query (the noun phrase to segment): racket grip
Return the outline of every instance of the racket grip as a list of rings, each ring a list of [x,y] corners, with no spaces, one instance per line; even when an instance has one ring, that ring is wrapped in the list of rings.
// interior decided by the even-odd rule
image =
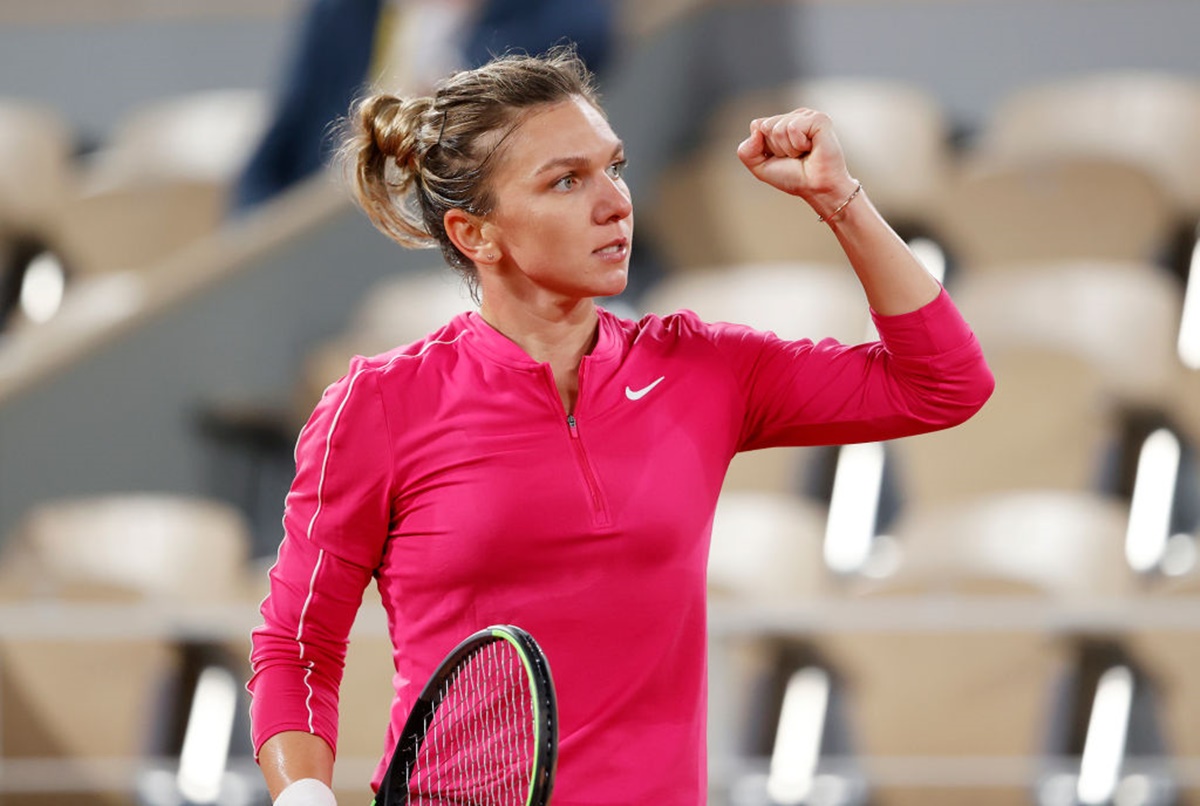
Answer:
[[[326,784],[315,778],[305,778],[293,782],[283,789],[273,802],[274,806],[338,806],[334,793]]]

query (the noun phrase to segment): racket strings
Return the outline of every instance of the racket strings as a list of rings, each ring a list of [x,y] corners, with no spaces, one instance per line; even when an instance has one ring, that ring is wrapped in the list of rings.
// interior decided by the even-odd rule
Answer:
[[[439,689],[440,704],[430,718],[423,744],[408,772],[410,804],[417,806],[525,806],[529,797],[534,766],[537,735],[533,700],[525,667],[517,650],[507,640],[490,642],[471,656]]]

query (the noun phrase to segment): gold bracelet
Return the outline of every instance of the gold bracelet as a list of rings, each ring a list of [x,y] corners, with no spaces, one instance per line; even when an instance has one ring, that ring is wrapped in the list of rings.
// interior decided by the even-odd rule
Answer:
[[[826,216],[819,216],[817,220],[819,224],[835,217],[845,209],[863,189],[862,181],[856,181],[856,187],[842,203],[831,213]]]

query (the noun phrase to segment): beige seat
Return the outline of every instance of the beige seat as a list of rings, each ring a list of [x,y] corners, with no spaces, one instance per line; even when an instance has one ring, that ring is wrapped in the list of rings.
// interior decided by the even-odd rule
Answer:
[[[0,303],[0,328],[13,329],[25,321],[28,311],[18,294],[29,289],[25,284],[30,263],[44,250],[56,251],[59,247],[64,200],[71,195],[76,181],[73,151],[73,131],[65,119],[52,109],[13,99],[0,98],[0,276],[9,289]],[[40,315],[45,315],[54,307],[51,301]]]
[[[736,157],[736,146],[748,135],[750,120],[806,106],[830,113],[852,173],[863,182],[876,206],[897,225],[924,222],[943,188],[949,164],[948,127],[939,105],[929,94],[911,84],[882,80],[840,78],[799,82],[735,98],[716,112],[700,158],[705,166],[700,174],[727,252],[741,262],[797,259],[845,263],[844,255],[835,238],[804,203],[755,180]]]
[[[185,496],[150,494],[119,494],[51,501],[34,509],[23,520],[12,541],[13,561],[31,569],[27,581],[32,596],[72,596],[106,590],[145,599],[178,602],[222,601],[240,595],[250,542],[248,528],[239,512],[219,502]]]
[[[433,266],[427,269],[400,274],[377,283],[363,298],[343,331],[312,350],[305,363],[304,375],[298,390],[297,411],[306,417],[326,387],[346,373],[349,361],[354,355],[371,356],[421,339],[448,323],[454,316],[477,307],[470,298],[462,279],[447,266]]]
[[[952,429],[890,442],[906,505],[916,507],[959,500],[986,493],[1032,488],[1083,491],[1094,487],[1104,460],[1118,433],[1117,409],[1105,386],[1105,377],[1096,367],[1078,354],[1046,348],[992,348],[984,339],[985,351],[997,383],[992,397],[979,413],[963,424]]]
[[[667,277],[644,295],[642,306],[645,310],[665,315],[680,309],[691,309],[704,320],[734,322],[773,332],[785,339],[809,339],[834,338],[845,343],[859,343],[868,335],[869,310],[860,285],[850,269],[835,265],[781,261],[713,266]],[[814,450],[806,448],[775,448],[736,454],[726,479],[724,489],[750,489],[792,493],[815,458]]]
[[[870,321],[866,299],[852,271],[839,266],[809,262],[779,260],[718,265],[710,264],[706,269],[675,277],[668,277],[647,292],[640,305],[644,310],[665,315],[684,308],[691,310],[707,321],[733,322],[773,332],[785,339],[809,339],[834,338],[847,343],[857,343],[865,339]]]
[[[1107,260],[1036,261],[1007,267],[985,275],[961,277],[954,287],[954,298],[986,350],[1014,347],[1034,349],[1042,347],[1073,352],[1088,360],[1102,372],[1108,390],[1123,401],[1149,405],[1161,401],[1174,385],[1181,368],[1175,349],[1182,304],[1182,291],[1177,280],[1163,269],[1143,262]]]
[[[102,148],[91,157],[87,166],[88,183],[102,186],[111,175],[120,178],[131,174],[144,177],[188,178],[227,186],[235,180],[257,144],[269,118],[268,98],[257,90],[227,89],[190,93],[147,103],[136,108],[119,122]]]
[[[721,236],[725,222],[720,219],[719,205],[709,194],[710,183],[705,173],[717,166],[709,153],[691,153],[664,167],[657,177],[652,190],[653,198],[639,207],[638,226],[660,254],[669,275],[738,262],[727,239]]]
[[[1127,564],[1125,550],[1128,504],[1118,499],[1093,492],[1026,487],[910,509],[900,516],[892,533],[901,553],[896,572],[878,584],[885,591],[972,595],[983,593],[1012,593],[1048,597],[1060,602],[1085,601],[1090,597],[1126,596],[1137,592],[1139,581]]]
[[[1144,166],[1125,159],[1105,156],[1066,154],[1034,157],[985,153],[972,154],[958,166],[937,202],[934,228],[965,274],[1004,269],[1017,262],[1083,258],[1152,262],[1165,257],[1179,217],[1176,203],[1162,182]]]
[[[94,605],[76,630],[37,638],[8,637],[0,645],[0,753],[5,759],[52,760],[78,765],[86,784],[88,764],[116,763],[131,771],[150,750],[151,731],[169,705],[168,684],[181,670],[183,660],[171,638],[146,632],[138,625],[151,622],[169,603],[239,602],[250,536],[239,513],[215,502],[165,495],[116,495],[48,502],[29,513],[8,542],[4,558],[7,601],[50,608],[60,601]],[[132,607],[126,624],[103,618],[103,608],[118,601]],[[109,792],[116,802],[128,802],[133,780],[116,783],[126,793]],[[231,648],[232,657],[246,657],[249,636]],[[114,784],[112,774],[96,777],[97,789],[110,789]],[[95,619],[99,634],[94,634],[89,620]]]
[[[257,92],[233,90],[198,93],[149,104],[133,111],[81,168],[79,190],[68,199],[64,211],[63,247],[82,274],[95,274],[148,268],[219,230],[224,218],[230,190],[265,125],[267,110],[264,98]]]
[[[1120,70],[1085,74],[1060,80],[1040,82],[1013,91],[995,106],[981,134],[979,148],[1021,157],[1073,155],[1099,155],[1140,163],[1167,187],[1183,212],[1194,217],[1200,210],[1200,81],[1186,75],[1152,71]]]
[[[80,276],[92,276],[147,270],[212,234],[220,227],[226,202],[226,189],[219,184],[190,178],[153,179],[129,176],[121,182],[84,190],[65,202],[61,234],[62,250]]]
[[[1174,757],[1193,761],[1200,756],[1200,720],[1195,719],[1200,710],[1200,680],[1195,673],[1200,660],[1200,637],[1195,629],[1184,626],[1153,625],[1132,629],[1126,639],[1155,688],[1159,717],[1167,752]],[[1193,567],[1186,573],[1177,577],[1158,579],[1146,592],[1144,601],[1173,610],[1178,606],[1200,609],[1200,570],[1192,559]],[[1200,786],[1192,786],[1186,796],[1188,804],[1200,800]],[[1194,553],[1199,535],[1191,535],[1191,549]]]
[[[736,619],[738,613],[823,597],[834,589],[822,553],[826,515],[825,506],[799,496],[755,490],[726,490],[722,494],[716,510],[708,568],[708,589],[713,607]],[[773,676],[777,647],[772,635],[736,630],[716,633],[710,642],[709,749],[715,758],[734,758],[747,751],[742,742],[753,724],[770,721],[774,716],[763,712],[762,687]]]
[[[1176,407],[1189,405],[1175,393],[1185,374],[1174,350],[1181,300],[1178,281],[1162,268],[1144,263],[1093,260],[1032,263],[984,274],[961,275],[954,296],[983,344],[997,378],[996,393],[976,418],[950,431],[902,441],[895,446],[917,502],[1022,486],[1074,490],[1105,488],[1128,475],[1140,447],[1131,443],[1141,419],[1173,415]]]
[[[7,236],[15,232],[35,232],[52,239],[59,216],[59,207],[74,183],[73,133],[68,123],[56,112],[50,109],[12,100],[0,100],[0,236]]]
[[[1165,408],[1173,422],[1177,424],[1185,437],[1193,445],[1200,445],[1200,371],[1189,368],[1176,374],[1172,386],[1167,392]]]
[[[1068,671],[1073,658],[1069,642],[1044,627],[1039,619],[1014,615],[1024,606],[1086,601],[1131,590],[1132,580],[1124,565],[1125,506],[1094,494],[1045,491],[1020,491],[905,512],[892,534],[900,559],[891,576],[864,582],[855,593],[879,609],[880,626],[836,631],[825,638],[825,649],[845,677],[854,739],[869,774],[876,768],[877,783],[873,802],[886,805],[976,803],[1016,805],[1029,802],[1037,771],[1028,763],[1043,752],[1047,738],[1054,686]],[[926,768],[926,779],[906,780],[886,774],[921,766],[922,759],[941,760]]]
[[[751,490],[727,490],[722,494],[716,510],[708,568],[708,587],[715,600],[742,603],[752,602],[767,603],[810,598],[830,593],[834,588],[822,554],[826,515],[826,506],[798,496]]]
[[[798,81],[735,99],[718,112],[711,136],[731,143],[735,147],[748,134],[751,119],[782,113],[803,106],[829,114],[853,175],[865,184],[875,204],[891,219],[914,221],[924,219],[943,192],[952,162],[949,122],[937,98],[916,84],[881,78],[834,77]]]

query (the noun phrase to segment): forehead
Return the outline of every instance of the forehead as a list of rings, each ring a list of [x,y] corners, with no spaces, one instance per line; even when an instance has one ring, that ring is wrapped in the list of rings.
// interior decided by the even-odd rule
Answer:
[[[509,137],[502,158],[500,172],[511,175],[528,175],[537,171],[539,167],[554,160],[578,157],[596,157],[606,161],[621,143],[601,112],[583,98],[572,99],[536,108],[530,111]]]

